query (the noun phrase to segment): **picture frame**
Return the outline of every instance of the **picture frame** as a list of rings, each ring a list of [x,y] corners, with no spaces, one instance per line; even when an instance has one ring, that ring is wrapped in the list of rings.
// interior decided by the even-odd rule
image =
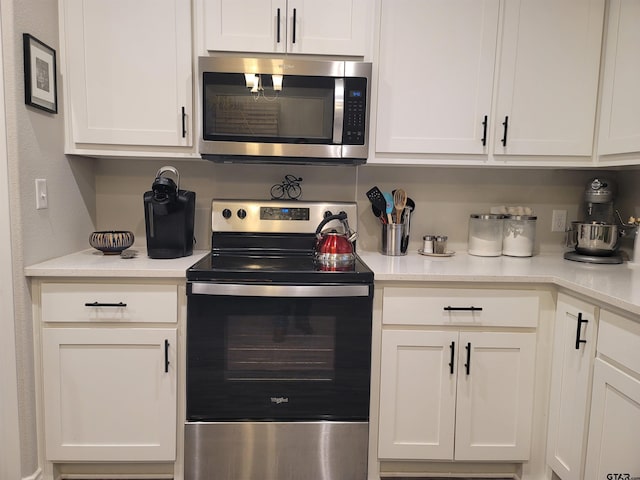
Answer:
[[[36,108],[52,113],[57,113],[57,78],[56,51],[31,35],[23,33],[24,63],[25,104],[30,105]]]

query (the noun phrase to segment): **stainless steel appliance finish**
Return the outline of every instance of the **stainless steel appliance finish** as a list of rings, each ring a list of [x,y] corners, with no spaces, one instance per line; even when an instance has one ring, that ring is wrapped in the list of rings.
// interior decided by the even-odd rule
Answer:
[[[185,478],[191,480],[343,480],[367,479],[367,452],[368,422],[213,422],[209,423],[188,423],[185,428],[185,450],[192,453],[185,461]]]
[[[185,455],[185,480],[366,480],[370,386],[373,273],[354,252],[355,260],[347,269],[331,270],[320,266],[315,255],[318,225],[343,228],[341,211],[356,225],[356,203],[256,200],[212,200],[212,252],[187,270],[187,337]]]
[[[218,162],[261,162],[266,163],[353,164],[364,163],[368,155],[369,113],[371,82],[371,64],[363,62],[303,60],[288,58],[275,59],[208,56],[198,58],[202,101],[200,152],[203,158]],[[279,90],[270,82],[273,76],[283,77],[282,85]],[[256,78],[254,88],[248,88],[251,76]]]
[[[270,233],[293,234],[314,234],[319,223],[324,219],[327,212],[336,213],[344,211],[347,215],[351,224],[357,228],[357,204],[350,202],[310,202],[282,200],[261,201],[257,200],[220,200],[214,199],[212,203],[211,211],[212,231],[216,234],[225,233],[249,233],[266,234]],[[340,222],[336,220],[328,226],[334,225],[339,226]],[[288,208],[288,213],[282,210]]]
[[[602,178],[594,178],[589,181],[583,194],[583,220],[574,221],[567,233],[567,245],[575,250],[564,253],[564,258],[568,260],[590,263],[619,264],[624,262],[618,251],[619,239],[624,232],[615,222],[614,213],[614,202],[616,191],[615,184],[610,180]]]
[[[572,222],[571,236],[573,245],[576,251],[581,254],[601,256],[604,255],[610,255],[617,249],[620,236],[620,230],[617,225],[613,224]]]

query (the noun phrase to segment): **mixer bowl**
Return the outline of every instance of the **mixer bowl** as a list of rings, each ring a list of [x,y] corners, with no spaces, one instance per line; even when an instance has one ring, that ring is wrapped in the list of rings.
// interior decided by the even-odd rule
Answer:
[[[590,223],[576,222],[572,222],[572,227],[570,233],[570,243],[578,253],[585,255],[605,256],[612,255],[616,252],[621,234],[620,229],[617,225],[594,222]]]

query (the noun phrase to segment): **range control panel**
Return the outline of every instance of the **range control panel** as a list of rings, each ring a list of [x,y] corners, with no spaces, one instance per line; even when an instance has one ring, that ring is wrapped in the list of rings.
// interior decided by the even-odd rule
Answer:
[[[235,200],[213,199],[211,212],[213,232],[244,232],[267,233],[314,233],[317,227],[326,216],[345,212],[352,230],[357,230],[357,206],[355,202],[308,202],[293,200],[288,201],[276,200]]]

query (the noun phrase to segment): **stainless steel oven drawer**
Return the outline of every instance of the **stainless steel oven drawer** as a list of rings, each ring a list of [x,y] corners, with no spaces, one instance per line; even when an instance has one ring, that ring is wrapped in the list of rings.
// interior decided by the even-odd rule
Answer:
[[[228,422],[194,423],[187,422],[185,426],[185,480],[275,480],[332,479],[367,480],[368,422]]]

